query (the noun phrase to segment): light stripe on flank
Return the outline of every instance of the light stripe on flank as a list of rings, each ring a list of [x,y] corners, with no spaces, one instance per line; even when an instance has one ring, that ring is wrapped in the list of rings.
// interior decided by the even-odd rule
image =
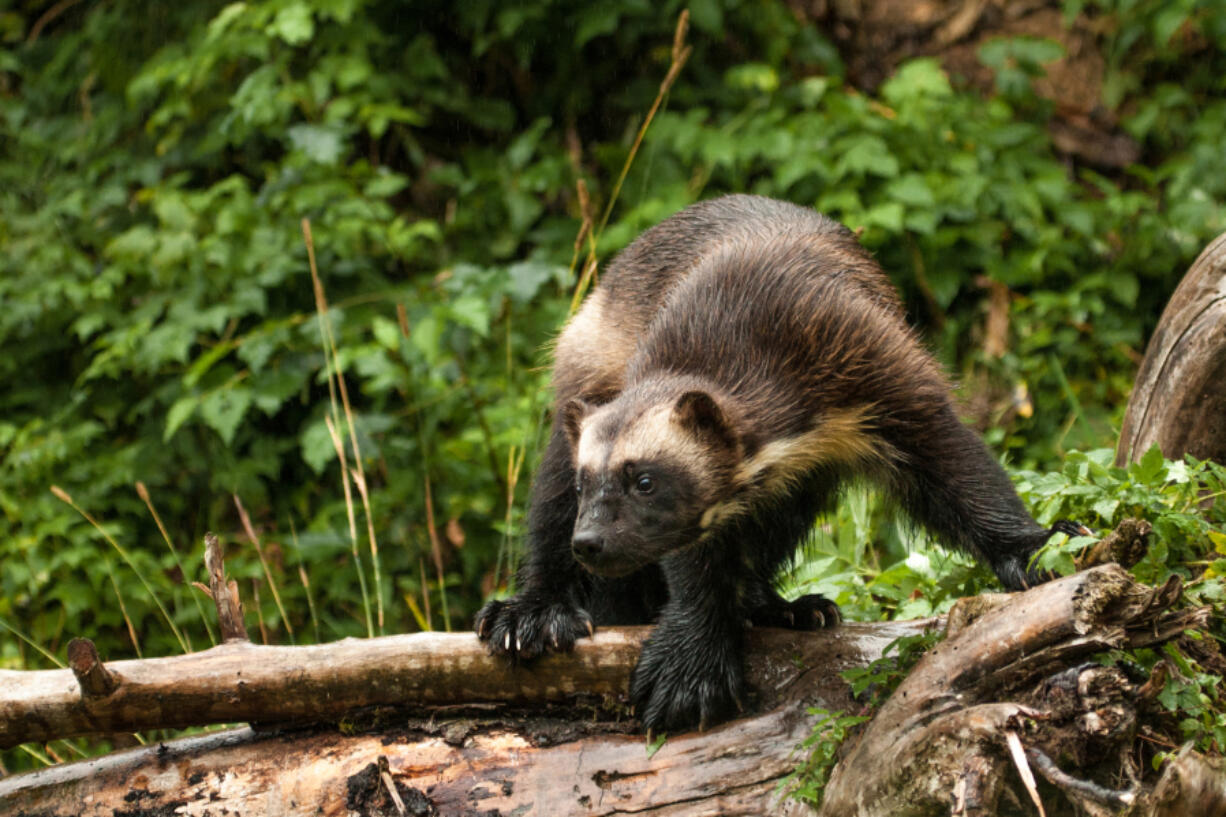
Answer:
[[[730,499],[708,508],[699,522],[704,529],[749,510],[762,497],[781,496],[792,486],[817,467],[833,465],[892,468],[897,459],[892,453],[892,447],[872,432],[873,414],[869,406],[856,407],[824,413],[814,428],[798,435],[769,442],[742,464],[735,473],[734,482],[740,487]]]

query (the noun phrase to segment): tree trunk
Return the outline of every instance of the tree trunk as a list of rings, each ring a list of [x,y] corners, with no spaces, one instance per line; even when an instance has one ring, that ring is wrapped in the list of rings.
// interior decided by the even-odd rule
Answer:
[[[1117,449],[1117,465],[1139,458],[1156,442],[1167,458],[1180,458],[1186,453],[1226,464],[1226,234],[1221,235],[1205,249],[1185,275],[1165,309],[1150,340],[1126,412]]]

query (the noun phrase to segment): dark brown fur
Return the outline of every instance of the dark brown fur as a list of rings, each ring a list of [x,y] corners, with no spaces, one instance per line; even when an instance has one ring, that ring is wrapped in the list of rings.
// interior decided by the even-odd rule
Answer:
[[[645,233],[618,257],[558,341],[554,382],[559,406],[554,432],[533,489],[529,550],[520,573],[520,595],[506,602],[492,602],[478,614],[477,631],[495,651],[526,660],[548,649],[566,650],[596,622],[611,623],[659,621],[635,673],[631,694],[647,728],[674,728],[732,715],[742,698],[741,661],[744,622],[809,628],[834,621],[838,610],[817,595],[786,603],[773,591],[774,576],[848,477],[867,476],[890,491],[917,522],[990,564],[1007,587],[1016,588],[1038,578],[1027,570],[1027,558],[1051,535],[1030,518],[1004,472],[954,411],[946,378],[909,328],[888,279],[847,228],[809,210],[756,196],[730,196],[692,206]]]

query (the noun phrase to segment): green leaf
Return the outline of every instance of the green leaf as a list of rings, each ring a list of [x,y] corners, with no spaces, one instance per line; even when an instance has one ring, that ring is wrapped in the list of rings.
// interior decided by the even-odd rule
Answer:
[[[558,266],[538,262],[526,261],[511,265],[507,270],[507,291],[517,303],[525,304],[531,301],[545,283],[558,275]]]
[[[574,42],[577,49],[583,47],[587,42],[596,37],[612,33],[616,28],[621,15],[622,7],[619,3],[613,2],[587,4],[581,7],[581,16],[575,34]]]
[[[292,147],[301,152],[312,161],[329,165],[336,164],[341,157],[345,146],[341,133],[334,127],[307,124],[299,124],[289,128],[287,134]]]
[[[198,395],[187,395],[178,399],[167,411],[166,422],[162,438],[164,442],[169,440],[183,423],[193,415],[200,401]]]
[[[882,96],[889,104],[899,107],[917,97],[948,97],[953,93],[947,76],[937,60],[933,58],[921,58],[906,63],[899,68],[895,75],[883,84],[881,90]]]
[[[688,7],[693,22],[696,28],[710,35],[718,37],[723,35],[724,19],[723,9],[720,0],[689,0]]]
[[[1144,485],[1150,485],[1160,481],[1165,475],[1165,460],[1159,447],[1156,443],[1146,452],[1138,462],[1132,464],[1129,469],[1131,475],[1137,483]]]
[[[335,446],[322,418],[307,425],[300,435],[299,440],[300,451],[303,459],[317,475],[322,473],[327,466],[336,457]]]
[[[218,433],[227,445],[232,442],[237,429],[253,398],[251,390],[243,386],[220,387],[201,399],[199,405],[201,419]]]
[[[449,311],[452,317],[459,323],[472,329],[483,337],[488,335],[491,317],[487,300],[483,297],[471,295],[467,295],[457,298],[449,304]]]
[[[893,177],[899,175],[899,161],[893,156],[885,142],[877,136],[860,136],[853,139],[840,158],[835,167],[836,176],[841,177],[853,174],[874,175],[885,177]]]
[[[778,89],[780,82],[779,76],[775,69],[765,63],[746,63],[730,69],[725,76],[725,83],[733,88],[764,94],[770,94]]]
[[[310,10],[305,3],[291,3],[280,10],[266,29],[269,34],[280,38],[290,45],[300,45],[309,41],[314,35],[314,23]]]
[[[886,187],[886,194],[892,199],[908,207],[921,208],[931,208],[935,203],[935,198],[930,188],[921,175],[917,173],[909,173],[889,182]]]
[[[402,337],[399,326],[394,322],[382,316],[375,316],[372,320],[371,325],[372,331],[379,344],[385,348],[392,351],[399,349]]]
[[[1092,509],[1097,516],[1102,520],[1104,524],[1113,524],[1115,513],[1120,504],[1120,500],[1113,498],[1104,498],[1093,504]]]

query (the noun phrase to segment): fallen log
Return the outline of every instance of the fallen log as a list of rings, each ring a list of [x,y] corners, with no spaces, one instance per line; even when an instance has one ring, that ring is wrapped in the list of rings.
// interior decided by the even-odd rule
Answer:
[[[757,714],[704,732],[673,736],[652,756],[621,701],[647,628],[609,629],[581,642],[574,653],[515,668],[489,657],[473,635],[418,634],[310,647],[264,647],[234,643],[191,656],[107,664],[126,703],[107,715],[106,728],[131,728],[164,717],[183,722],[170,703],[215,717],[231,719],[244,704],[251,719],[313,718],[379,703],[419,703],[411,713],[370,710],[348,715],[339,728],[229,730],[111,754],[0,780],[0,813],[64,815],[162,814],[193,815],[232,813],[324,815],[398,813],[387,779],[411,814],[610,814],[632,809],[671,815],[762,814],[780,800],[779,783],[796,765],[795,748],[811,731],[807,706],[840,709],[854,705],[840,671],[869,664],[897,637],[917,634],[936,621],[847,624],[815,633],[755,629],[750,635],[748,669]],[[79,704],[75,675],[65,672],[9,673],[0,679],[0,690],[23,684],[21,722],[66,723],[97,705],[96,698]],[[11,699],[0,704],[1,727],[15,734]],[[60,699],[35,694],[53,677]],[[779,813],[810,813],[798,803],[779,803]],[[163,682],[177,685],[173,696],[157,691]]]
[[[852,712],[858,707],[838,673],[868,663],[895,637],[920,633],[929,622],[849,624],[815,634],[755,629],[750,638],[751,714],[706,732],[673,735],[652,755],[620,702],[646,628],[601,632],[570,656],[554,656],[529,668],[507,668],[487,657],[471,635],[417,636],[341,644],[348,650],[383,641],[398,648],[378,651],[388,661],[419,642],[451,669],[425,684],[401,667],[375,688],[413,684],[435,704],[396,710],[377,707],[346,716],[338,728],[244,729],[188,738],[0,779],[0,805],[17,815],[208,814],[609,814],[639,812],[670,815],[813,814],[810,806],[782,798],[782,783],[801,758],[796,748],[812,731],[811,706]],[[967,598],[949,613],[949,638],[924,657],[847,751],[826,791],[823,815],[1032,815],[1031,789],[1050,814],[1217,815],[1226,799],[1226,778],[1215,764],[1188,750],[1169,762],[1158,784],[1129,762],[1140,717],[1160,683],[1135,685],[1116,668],[1086,661],[1105,649],[1158,643],[1205,624],[1207,609],[1171,610],[1180,593],[1177,581],[1156,589],[1137,584],[1119,566],[1105,565],[1021,593]],[[332,704],[318,679],[297,689],[325,712]],[[106,667],[121,689],[131,668],[118,661]],[[244,646],[249,668],[261,650],[313,650]],[[1022,768],[1038,783],[1024,784],[1015,769]],[[231,691],[238,676],[222,677]],[[605,659],[599,672],[583,668]]]

